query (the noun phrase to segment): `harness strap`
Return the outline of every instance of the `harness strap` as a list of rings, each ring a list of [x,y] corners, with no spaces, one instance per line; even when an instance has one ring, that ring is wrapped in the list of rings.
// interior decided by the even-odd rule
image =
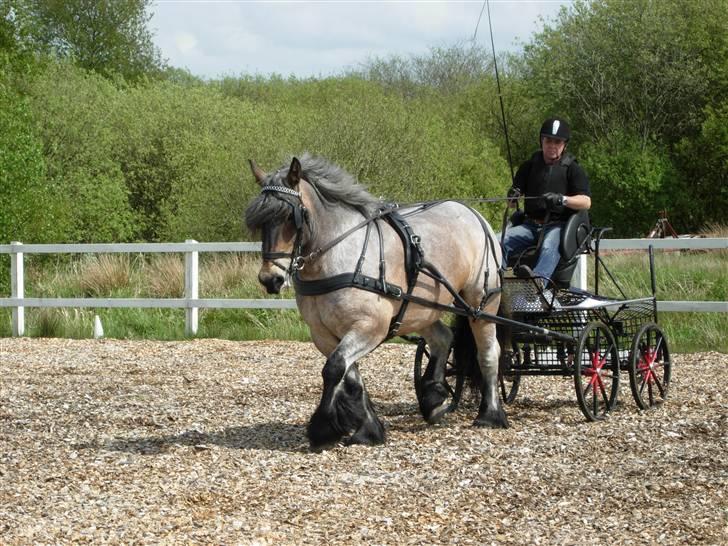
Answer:
[[[362,227],[367,226],[363,248],[354,273],[344,273],[321,279],[305,280],[300,278],[300,268],[295,268],[291,276],[297,294],[303,296],[314,296],[321,295],[345,288],[359,288],[403,302],[397,313],[391,320],[388,338],[395,336],[401,326],[403,317],[410,302],[424,306],[465,316],[474,317],[482,315],[484,306],[491,297],[501,292],[501,286],[488,290],[488,276],[489,272],[486,267],[484,286],[485,294],[477,309],[469,305],[454,289],[433,264],[425,260],[419,237],[404,218],[445,201],[425,203],[420,209],[401,214],[397,211],[398,205],[394,204],[383,208],[331,241],[304,257],[299,255],[299,260],[303,262],[314,259],[334,246]],[[407,284],[406,293],[400,286],[386,282],[383,238],[379,220],[386,220],[402,240]],[[453,297],[453,304],[443,304],[412,295],[420,272],[423,273],[444,286]],[[372,225],[376,227],[378,233],[380,248],[379,279],[361,273]],[[487,239],[484,262],[489,252],[496,252],[494,239],[490,235],[485,221],[476,213]]]
[[[300,260],[302,264],[308,261],[314,260],[320,255],[332,248],[363,227],[370,224],[380,218],[386,217],[394,212],[400,206],[396,204],[388,204],[379,209],[375,214],[366,218],[351,228],[327,243],[323,246],[316,249],[306,256],[301,256]]]
[[[403,293],[402,289],[397,285],[390,283],[384,283],[379,279],[359,273],[344,273],[323,279],[309,280],[301,279],[298,271],[295,271],[292,278],[294,287],[298,295],[307,296],[314,296],[326,294],[341,289],[353,287],[381,294],[398,300],[402,299]]]
[[[407,290],[397,314],[391,319],[388,337],[393,337],[397,335],[417,280],[424,258],[424,253],[420,244],[420,238],[414,232],[402,215],[397,212],[392,212],[386,219],[402,240],[404,252],[404,260],[407,282]]]

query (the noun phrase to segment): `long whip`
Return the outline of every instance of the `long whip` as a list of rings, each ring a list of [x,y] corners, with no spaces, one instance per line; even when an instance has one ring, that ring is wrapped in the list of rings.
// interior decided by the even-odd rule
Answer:
[[[493,34],[489,0],[485,0],[487,11],[489,27],[491,46],[493,57],[494,67],[496,79],[503,128],[506,144],[509,165],[512,181],[514,177],[514,171],[510,145],[505,114],[503,98],[501,90],[498,67]]]
[[[490,5],[489,0],[485,0],[484,5],[487,9],[488,22],[491,45],[499,102],[500,106],[502,123],[506,145],[509,166],[511,177],[511,184],[514,178],[514,171],[511,151],[505,114],[504,103],[501,88],[496,54],[492,26],[492,19],[490,11]],[[501,235],[501,248],[503,245],[508,222],[508,216],[509,206],[507,205],[503,215]],[[519,203],[516,199],[516,205],[518,211],[519,207]],[[481,8],[481,16],[483,11]],[[478,23],[480,22],[480,17]]]

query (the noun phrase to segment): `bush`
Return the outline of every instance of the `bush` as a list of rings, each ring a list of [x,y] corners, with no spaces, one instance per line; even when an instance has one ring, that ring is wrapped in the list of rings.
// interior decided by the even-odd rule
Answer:
[[[676,172],[666,154],[655,145],[644,147],[638,139],[629,135],[622,135],[581,146],[579,158],[589,177],[592,195],[592,220],[595,225],[607,225],[613,227],[612,237],[642,237],[646,235],[658,217],[658,212],[674,203],[673,194],[677,183]]]
[[[58,206],[56,186],[45,182],[46,167],[42,144],[35,133],[30,112],[26,101],[0,82],[0,164],[0,201],[2,205],[2,214],[0,214],[0,244],[16,240],[28,243],[50,241],[57,237],[61,231],[64,220]]]
[[[117,163],[112,160],[112,153],[119,137],[108,122],[120,92],[109,82],[100,76],[90,74],[69,64],[51,64],[33,85],[31,102],[33,115],[37,121],[37,132],[43,145],[46,168],[44,183],[46,187],[57,188],[64,223],[58,238],[67,242],[99,242],[128,241],[132,236],[132,218],[122,173]]]

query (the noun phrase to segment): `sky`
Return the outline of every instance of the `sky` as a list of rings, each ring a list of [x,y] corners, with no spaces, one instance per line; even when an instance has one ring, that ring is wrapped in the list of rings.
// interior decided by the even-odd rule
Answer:
[[[478,23],[484,0],[368,0],[358,1],[336,0],[156,0],[152,5],[153,16],[149,25],[155,35],[155,42],[170,65],[188,70],[194,75],[206,78],[229,76],[274,74],[303,78],[335,75],[349,69],[357,69],[369,59],[426,54],[432,47],[446,47],[469,42],[475,36],[476,44],[491,49],[486,9]],[[543,26],[538,17],[551,18],[571,0],[489,0],[496,51],[515,51]]]

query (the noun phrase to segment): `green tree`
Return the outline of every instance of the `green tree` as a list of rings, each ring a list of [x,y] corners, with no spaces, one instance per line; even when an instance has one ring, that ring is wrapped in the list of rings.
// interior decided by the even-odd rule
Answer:
[[[553,23],[548,24],[525,49],[524,57],[532,90],[544,105],[569,117],[577,134],[586,139],[607,138],[614,132],[620,136],[626,127],[645,144],[655,139],[676,143],[682,135],[699,130],[703,108],[720,92],[714,69],[728,38],[728,16],[724,6],[714,0],[696,0],[689,2],[678,0],[595,0],[590,2],[577,1],[568,9],[564,8]]]
[[[632,225],[636,236],[645,231],[636,220],[640,216],[648,225],[658,202],[669,209],[671,220],[683,230],[697,230],[706,221],[721,220],[725,204],[721,183],[726,180],[726,165],[720,158],[724,148],[725,105],[728,94],[728,16],[724,3],[713,0],[595,0],[577,2],[562,10],[524,50],[522,75],[543,114],[560,114],[571,121],[574,135],[572,147],[583,148],[595,173],[595,184],[605,184],[607,188],[596,188],[596,197],[616,199],[606,208],[595,202],[595,214],[599,209],[604,215],[597,221],[619,225],[623,234]],[[623,204],[622,196],[630,196],[647,206],[639,208]],[[650,202],[645,204],[640,196],[649,196]]]
[[[35,131],[41,143],[45,167],[44,183],[60,192],[68,223],[62,237],[69,242],[91,242],[126,241],[132,237],[132,218],[123,173],[113,156],[118,140],[124,137],[115,131],[110,119],[123,92],[102,77],[64,62],[50,65],[34,82],[30,101],[32,118],[44,121],[36,125]]]
[[[705,118],[699,134],[693,137],[683,139],[677,148],[678,166],[682,172],[683,186],[682,191],[678,192],[679,204],[675,207],[673,219],[683,226],[699,226],[712,222],[725,224],[725,214],[728,209],[728,99],[721,104],[706,107]]]
[[[147,24],[151,17],[148,9],[153,0],[14,0],[18,5],[18,10],[30,23],[33,40],[38,50],[45,51],[62,58],[69,58],[82,67],[108,77],[119,74],[129,81],[136,81],[146,76],[159,76],[164,67],[159,50],[155,47]]]
[[[46,167],[42,151],[42,143],[35,133],[29,107],[26,101],[16,93],[0,85],[0,202],[2,206],[0,213],[0,244],[6,244],[12,240],[17,240],[28,243],[52,241],[63,232],[66,222],[62,205],[62,198],[56,186],[47,184],[45,179]]]
[[[675,168],[664,150],[653,145],[645,147],[638,137],[625,133],[620,138],[604,139],[586,143],[581,146],[579,160],[589,174],[592,196],[592,214],[599,225],[610,225],[614,231],[609,235],[626,237],[645,236],[658,216],[659,211],[675,203],[674,188],[679,185]]]
[[[386,88],[397,91],[406,96],[435,92],[444,95],[452,95],[461,92],[464,88],[490,76],[493,72],[492,58],[485,48],[469,43],[460,43],[449,47],[433,47],[425,54],[406,57],[395,55],[385,58],[374,57],[367,60],[360,69],[351,74],[381,84]]]

